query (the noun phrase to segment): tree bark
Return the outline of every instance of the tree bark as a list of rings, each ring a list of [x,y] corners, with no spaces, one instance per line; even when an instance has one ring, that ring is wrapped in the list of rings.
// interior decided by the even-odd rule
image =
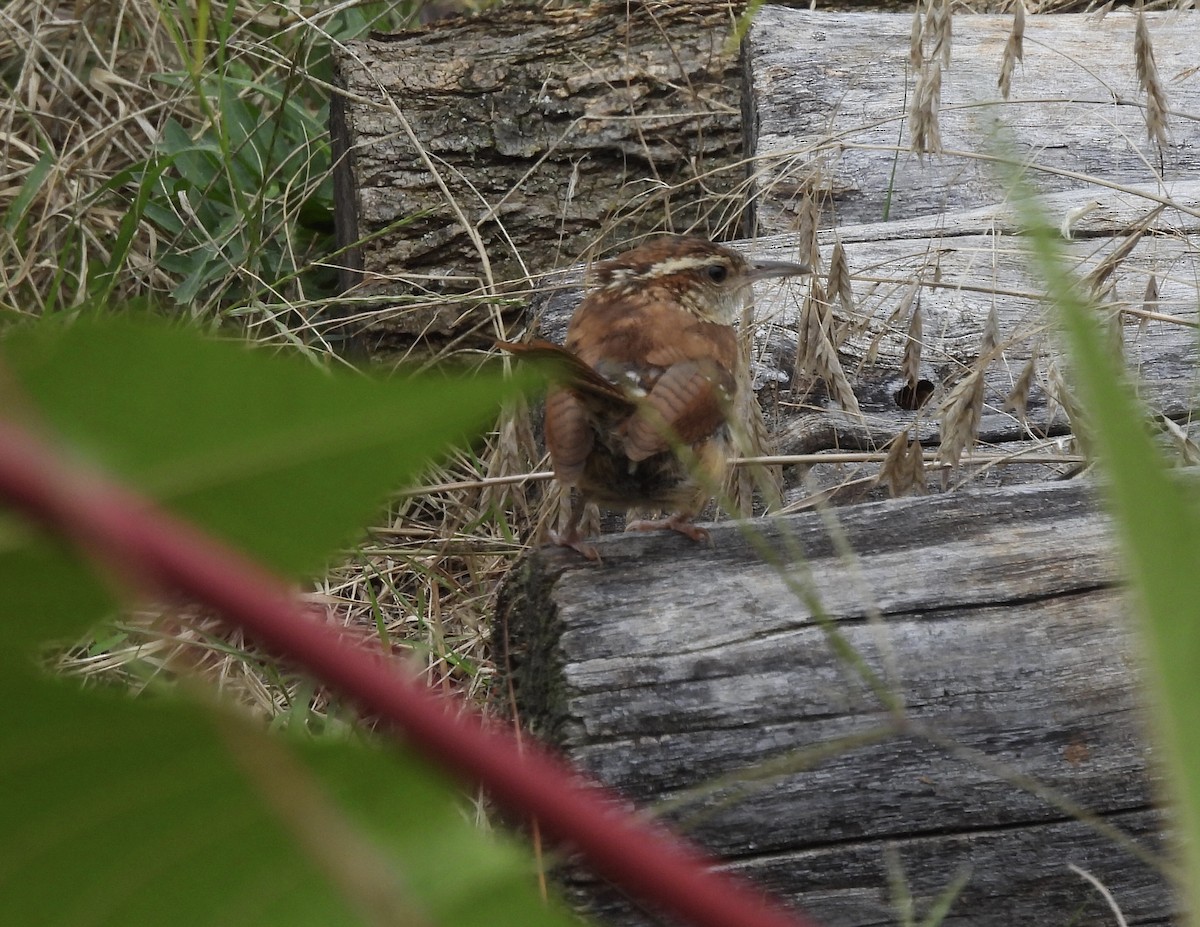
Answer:
[[[483,303],[501,294],[516,308],[538,275],[652,231],[697,229],[718,239],[737,234],[745,200],[734,192],[746,179],[741,162],[740,72],[737,49],[731,43],[737,6],[721,1],[637,3],[612,0],[559,10],[504,8],[425,30],[347,43],[333,55],[341,102],[332,113],[334,138],[342,138],[346,156],[337,161],[340,196],[337,223],[339,245],[349,249],[344,280],[355,297],[396,296],[393,308],[365,319],[364,328],[373,338],[465,330],[488,322]]]

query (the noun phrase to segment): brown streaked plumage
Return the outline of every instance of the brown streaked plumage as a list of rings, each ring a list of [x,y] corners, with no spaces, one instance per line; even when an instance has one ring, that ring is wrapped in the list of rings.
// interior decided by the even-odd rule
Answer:
[[[748,260],[736,251],[696,236],[659,237],[596,266],[594,287],[572,316],[564,348],[542,341],[525,344],[499,343],[500,347],[520,356],[553,358],[562,366],[562,377],[546,398],[545,437],[556,477],[565,487],[578,489],[581,499],[574,503],[566,531],[552,539],[597,560],[596,549],[583,538],[579,526],[585,502],[592,501],[605,507],[658,509],[674,513],[662,520],[630,522],[626,530],[673,529],[697,541],[707,539],[707,532],[692,522],[720,483],[727,464],[727,421],[741,361],[732,321],[754,280],[810,272],[803,264]]]

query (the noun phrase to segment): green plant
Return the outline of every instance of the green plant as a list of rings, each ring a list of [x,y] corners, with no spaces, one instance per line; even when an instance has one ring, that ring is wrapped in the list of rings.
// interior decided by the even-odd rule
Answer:
[[[320,344],[307,327],[322,301],[336,294],[331,165],[327,126],[331,44],[373,29],[394,30],[413,21],[419,2],[365,4],[297,14],[237,5],[141,0],[109,12],[106,2],[89,6],[75,30],[47,27],[51,15],[39,0],[20,0],[0,13],[0,52],[35,49],[24,67],[6,67],[0,79],[0,111],[13,143],[6,151],[14,182],[0,197],[0,308],[15,316],[74,312],[113,299],[192,316],[214,324],[235,317],[239,324],[264,324],[263,337]]]
[[[348,11],[329,25],[330,32],[271,30],[253,20],[236,29],[230,5],[222,18],[210,24],[207,4],[198,5],[194,18],[185,14],[165,19],[184,69],[157,74],[157,80],[194,103],[190,128],[172,116],[165,122],[157,153],[140,168],[139,186],[149,183],[154,193],[145,206],[145,216],[167,237],[161,265],[174,277],[173,297],[179,305],[203,304],[231,308],[248,303],[293,303],[335,295],[335,273],[319,261],[333,251],[331,162],[328,139],[328,92],[318,87],[319,74],[328,77],[328,44],[368,28],[372,20],[359,11]]]
[[[0,919],[7,923],[176,924],[406,922],[563,924],[563,914],[536,901],[528,858],[508,843],[483,836],[469,822],[465,799],[416,759],[365,734],[306,738],[301,724],[281,743],[227,705],[214,704],[211,688],[185,684],[201,696],[189,700],[160,682],[138,701],[109,688],[84,692],[72,681],[48,678],[31,659],[46,640],[71,640],[116,606],[123,566],[103,580],[56,542],[5,514],[0,522],[0,664],[0,689],[17,714],[0,735],[0,780],[7,795],[0,812]],[[356,531],[386,491],[487,421],[510,388],[495,375],[379,382],[349,374],[335,375],[242,346],[204,341],[181,327],[110,318],[43,324],[11,332],[0,345],[7,409],[38,417],[71,453],[150,489],[154,496],[289,575],[304,576]]]

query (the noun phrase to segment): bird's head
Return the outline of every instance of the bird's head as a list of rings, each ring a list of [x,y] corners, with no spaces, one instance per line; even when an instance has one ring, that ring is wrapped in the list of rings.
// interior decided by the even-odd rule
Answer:
[[[750,285],[758,280],[812,273],[807,265],[791,262],[748,259],[734,249],[694,236],[665,236],[650,240],[631,250],[598,264],[595,269],[595,279],[600,291],[610,289],[616,294],[640,291],[648,293],[658,291],[705,321],[729,325],[743,303]]]

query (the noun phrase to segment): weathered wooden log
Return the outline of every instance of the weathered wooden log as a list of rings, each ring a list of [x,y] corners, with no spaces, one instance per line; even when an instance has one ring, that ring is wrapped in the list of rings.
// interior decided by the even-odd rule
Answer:
[[[1054,309],[1042,299],[1043,285],[1031,269],[1023,231],[1012,207],[1000,205],[894,222],[842,227],[819,235],[820,259],[827,268],[836,242],[844,248],[854,291],[851,310],[829,297],[830,324],[841,366],[859,410],[848,412],[834,399],[827,383],[797,362],[804,306],[813,293],[805,281],[760,288],[755,303],[754,383],[767,414],[776,453],[800,455],[843,450],[880,450],[905,429],[931,448],[944,439],[940,413],[963,378],[982,367],[983,399],[976,441],[1000,453],[1039,449],[1036,438],[1071,434],[1069,373],[1059,355]],[[1192,181],[1155,189],[1069,191],[1042,197],[1042,210],[1056,223],[1086,203],[1098,204],[1076,226],[1063,252],[1081,281],[1107,272],[1098,302],[1149,411],[1186,423],[1195,409],[1194,372],[1199,361],[1196,326],[1200,294],[1191,237],[1200,231],[1200,183]],[[534,301],[535,332],[542,337],[560,341],[582,293],[578,275],[563,277]],[[906,401],[904,363],[915,311],[921,315],[919,371],[930,392],[926,404],[915,409]],[[783,234],[739,245],[749,252],[768,257],[796,257],[796,236]],[[994,312],[999,353],[981,366],[985,328]],[[1031,375],[1021,411],[1013,407],[1014,392],[1028,365]],[[1140,235],[1144,220],[1163,198],[1173,202]],[[1062,467],[1026,472],[1029,479],[1054,478]],[[844,480],[848,474],[817,474],[822,486]],[[1146,302],[1147,283],[1155,279],[1155,298]],[[1127,254],[1122,247],[1140,234]],[[823,278],[826,294],[834,288]]]
[[[594,250],[665,228],[702,228],[715,237],[729,237],[740,225],[744,198],[728,195],[743,181],[738,54],[731,42],[737,6],[721,0],[629,4],[611,0],[559,10],[505,7],[421,31],[350,42],[334,51],[335,81],[343,90],[333,116],[335,137],[345,146],[335,170],[341,180],[337,219],[338,244],[349,249],[345,280],[354,296],[527,293],[529,277],[576,262]],[[463,328],[487,312],[460,318],[469,301],[409,301],[393,312],[371,317],[368,332],[417,334]]]
[[[755,152],[759,229],[781,231],[745,246],[758,253],[814,260],[828,270],[836,242],[844,248],[854,297],[849,307],[836,298],[835,280],[787,284],[760,292],[755,311],[755,381],[779,454],[882,450],[904,430],[929,447],[941,446],[956,387],[980,369],[984,394],[975,438],[1000,453],[1038,448],[1037,439],[1070,435],[1072,398],[1054,334],[1055,320],[1030,265],[1004,177],[989,160],[987,127],[967,118],[988,108],[1009,119],[1029,187],[1041,191],[1046,216],[1073,236],[1065,251],[1080,280],[1094,279],[1093,291],[1150,412],[1188,422],[1195,407],[1196,307],[1200,301],[1193,236],[1200,230],[1200,185],[1196,181],[1192,123],[1173,117],[1173,143],[1160,153],[1147,146],[1136,84],[1132,59],[1133,17],[1113,14],[1099,23],[1077,16],[1029,17],[1025,32],[1030,48],[1014,78],[1011,101],[1000,105],[995,76],[1011,17],[957,16],[951,67],[943,78],[942,139],[953,152],[919,158],[907,151],[905,68],[912,19],[868,13],[827,14],[768,7],[759,12],[746,44],[748,132]],[[1149,17],[1161,76],[1176,74],[1191,60],[1196,15]],[[831,374],[808,365],[804,318],[818,304],[829,313],[828,326],[844,379],[831,390]],[[534,299],[535,327],[544,338],[560,339],[579,296],[572,279]],[[840,225],[817,236],[815,254],[797,214],[799,181],[827,162],[805,194]],[[830,486],[877,473],[877,463],[835,473],[817,472],[817,484]],[[1171,81],[1173,108],[1200,108],[1194,82]],[[994,312],[997,352],[983,364],[985,330]],[[892,222],[853,222],[881,215],[890,196]],[[852,391],[857,409],[847,411],[835,396]],[[917,362],[918,382],[908,383],[905,358]]]
[[[1128,12],[1026,16],[1022,58],[1012,75],[1009,100],[997,89],[1004,49],[1013,25],[1013,16],[955,16],[949,66],[941,71],[938,120],[944,152],[919,156],[909,151],[916,80],[910,65],[911,16],[877,13],[833,13],[766,6],[757,15],[746,47],[747,94],[756,115],[745,125],[756,164],[758,230],[765,235],[794,229],[808,199],[821,203],[824,225],[870,223],[1002,203],[1010,194],[1008,182],[989,157],[1005,153],[992,130],[997,120],[1008,128],[1014,156],[1029,165],[1029,179],[1041,193],[1088,188],[1095,181],[1146,186],[1192,178],[1200,167],[1193,117],[1200,108],[1200,83],[1187,77],[1196,68],[1196,37],[1200,14],[1146,14],[1157,70],[1168,95],[1170,144],[1161,149],[1148,139],[1134,52],[1135,15]]]
[[[1160,821],[1153,807],[1136,673],[1138,662],[1109,527],[1088,485],[1067,482],[874,503],[714,529],[711,550],[665,534],[610,536],[599,541],[603,565],[587,563],[570,551],[543,549],[528,557],[502,593],[497,631],[525,723],[595,775],[641,803],[673,803],[667,816],[743,872],[836,927],[897,922],[887,860],[894,853],[912,895],[925,905],[965,872],[966,884],[943,924],[1112,923],[1104,899],[1069,866],[1084,868],[1104,884],[1131,923],[1166,923],[1172,914],[1172,898],[1158,862]],[[649,922],[603,891],[580,880],[573,893],[621,927]]]

